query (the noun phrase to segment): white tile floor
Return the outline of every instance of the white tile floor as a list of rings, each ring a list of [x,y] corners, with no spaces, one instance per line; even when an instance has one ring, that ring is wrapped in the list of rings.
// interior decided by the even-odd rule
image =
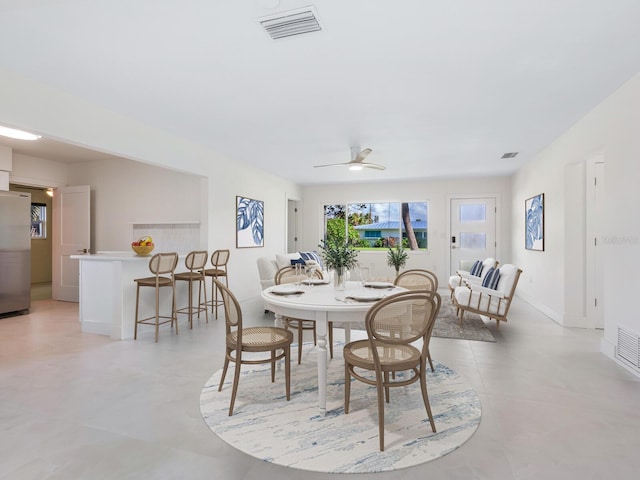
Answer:
[[[34,302],[30,315],[0,319],[0,479],[22,480],[27,479],[273,479],[326,478],[330,476],[279,467],[253,459],[229,447],[208,430],[199,413],[199,397],[202,385],[223,363],[223,320],[194,322],[193,331],[182,319],[178,336],[163,328],[159,343],[153,343],[153,327],[143,328],[138,341],[119,341],[80,332],[77,304],[45,300]],[[637,479],[640,475],[640,380],[599,353],[600,332],[562,328],[519,299],[513,305],[510,321],[498,330],[491,324],[497,343],[487,343],[433,338],[431,349],[434,358],[460,372],[474,387],[482,400],[483,416],[479,429],[465,445],[445,457],[417,467],[384,474],[361,475],[357,478],[396,479],[598,479],[602,478]],[[254,324],[271,323],[272,316],[264,315],[260,301],[244,303],[245,316]]]

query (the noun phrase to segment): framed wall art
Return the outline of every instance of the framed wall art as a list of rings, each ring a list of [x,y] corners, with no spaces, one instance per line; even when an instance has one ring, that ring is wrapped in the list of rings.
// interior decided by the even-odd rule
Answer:
[[[264,247],[264,202],[262,201],[240,196],[236,196],[236,248],[243,248]]]
[[[525,248],[529,250],[544,251],[544,194],[542,193],[525,200]]]

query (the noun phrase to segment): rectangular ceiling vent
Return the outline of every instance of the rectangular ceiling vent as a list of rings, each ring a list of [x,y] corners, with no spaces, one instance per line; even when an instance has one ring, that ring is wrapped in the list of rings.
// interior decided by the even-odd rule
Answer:
[[[518,155],[519,152],[507,152],[509,153],[504,153],[501,158],[503,159],[512,158],[513,158]]]
[[[616,356],[625,363],[640,371],[640,336],[618,325],[618,336],[617,341]]]
[[[315,7],[310,6],[279,13],[258,19],[265,30],[273,39],[277,39],[314,32],[322,30]]]

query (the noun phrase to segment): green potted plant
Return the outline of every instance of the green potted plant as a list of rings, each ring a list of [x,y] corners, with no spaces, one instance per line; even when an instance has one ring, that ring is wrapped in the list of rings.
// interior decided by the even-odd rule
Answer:
[[[347,271],[356,267],[358,251],[354,247],[352,243],[343,239],[335,237],[330,237],[325,240],[323,240],[319,246],[321,255],[326,268],[334,270],[334,285],[336,289],[344,289],[345,285]]]
[[[394,267],[396,272],[396,276],[398,276],[401,268],[405,266],[408,258],[408,253],[404,249],[401,243],[394,248],[389,248],[387,258],[387,262],[388,266]]]

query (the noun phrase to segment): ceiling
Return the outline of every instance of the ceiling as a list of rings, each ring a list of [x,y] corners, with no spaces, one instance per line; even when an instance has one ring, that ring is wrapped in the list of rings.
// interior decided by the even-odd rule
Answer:
[[[511,174],[640,70],[640,3],[636,0],[456,0],[446,1],[317,0],[313,2],[294,0],[135,0],[0,0],[0,66],[105,108],[208,147],[236,161],[244,162],[301,184]],[[261,27],[259,17],[314,4],[323,31],[273,41]],[[93,154],[57,141],[13,145],[14,151],[63,161],[93,158]],[[353,172],[338,167],[315,170],[314,165],[350,161],[350,146],[374,149],[367,161],[387,166],[387,170]],[[501,159],[505,152],[520,152],[515,158]]]

